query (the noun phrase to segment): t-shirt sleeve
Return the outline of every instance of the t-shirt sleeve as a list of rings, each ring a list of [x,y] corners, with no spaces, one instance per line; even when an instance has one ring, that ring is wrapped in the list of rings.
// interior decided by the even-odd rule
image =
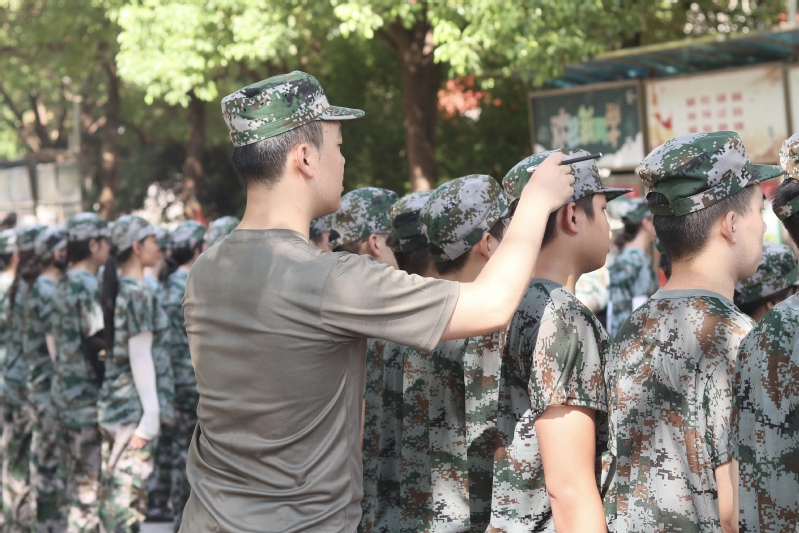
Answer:
[[[733,458],[733,446],[730,420],[735,396],[733,392],[733,383],[735,371],[734,362],[725,359],[715,365],[706,380],[702,397],[702,405],[700,417],[700,429],[703,433],[707,454],[715,468]]]
[[[127,331],[130,338],[147,331],[153,332],[156,331],[155,324],[155,306],[154,299],[147,289],[139,291],[131,292],[126,308],[126,315]]]
[[[341,256],[331,270],[324,285],[320,306],[320,314],[323,328],[328,334],[352,337],[368,337],[384,339],[425,351],[431,351],[441,338],[453,314],[459,293],[459,283],[411,275],[365,257],[351,254]]]

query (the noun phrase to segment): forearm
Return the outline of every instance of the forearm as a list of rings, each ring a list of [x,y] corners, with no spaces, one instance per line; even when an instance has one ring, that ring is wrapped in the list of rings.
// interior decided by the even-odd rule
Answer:
[[[737,461],[733,460],[725,463],[719,466],[715,469],[715,474],[718,491],[718,498],[719,512],[721,528],[723,533],[736,533],[739,531],[738,522],[739,508],[738,510],[738,466]]]
[[[595,479],[591,479],[582,484],[569,487],[562,487],[556,492],[549,492],[555,528],[558,533],[578,532],[576,533],[588,532],[607,533],[607,524],[604,509],[598,490]]]
[[[156,377],[152,354],[152,332],[143,332],[129,340],[130,364],[134,383],[143,411],[143,415],[135,432],[138,437],[150,441],[158,435],[160,428],[160,412],[157,393]]]
[[[56,354],[56,345],[55,340],[53,335],[47,334],[45,337],[47,349],[49,354],[52,361],[55,362]]]

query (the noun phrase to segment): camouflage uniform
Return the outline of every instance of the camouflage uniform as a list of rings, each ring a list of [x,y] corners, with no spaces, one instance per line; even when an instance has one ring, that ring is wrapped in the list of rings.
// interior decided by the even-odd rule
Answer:
[[[618,461],[615,481],[617,521],[619,530],[716,531],[721,530],[715,469],[732,459],[729,421],[733,398],[733,373],[738,345],[754,323],[722,295],[702,290],[659,291],[623,323],[609,357],[605,374],[610,392],[610,446]],[[738,135],[731,132],[685,135],[662,144],[646,157],[637,170],[649,191],[662,193],[670,204],[650,208],[656,216],[680,217],[718,203],[750,184],[781,174],[776,168],[750,164]]]
[[[13,282],[14,277],[4,272],[0,272],[0,368],[5,369],[6,362],[7,338],[9,334],[7,330],[7,320],[9,309],[8,291]],[[17,251],[17,238],[16,231],[11,229],[0,232],[0,252],[4,255],[11,255]],[[5,388],[3,375],[4,371],[0,372],[0,417],[0,421],[5,421],[5,405],[4,407]],[[0,511],[0,529],[5,525],[5,514]],[[4,456],[4,452],[0,444],[0,462]],[[0,476],[0,492],[2,489],[2,476]]]
[[[30,478],[34,497],[32,502],[37,531],[56,532],[66,530],[66,519],[64,513],[64,470],[60,466],[61,436],[62,430],[51,399],[51,385],[53,374],[53,364],[46,341],[46,335],[51,334],[52,304],[58,283],[56,279],[41,274],[35,281],[25,303],[25,318],[26,330],[23,342],[23,356],[28,367],[28,389],[32,418],[32,428]],[[54,252],[62,250],[66,247],[67,232],[65,226],[52,226],[40,234],[35,243],[36,254],[44,264],[53,260]]]
[[[98,495],[100,484],[101,441],[97,421],[97,378],[82,349],[82,341],[104,330],[103,314],[100,305],[100,288],[95,274],[85,270],[68,270],[58,285],[52,304],[52,330],[57,346],[51,390],[52,401],[64,432],[64,447],[62,452],[65,462],[67,516],[69,531],[94,532],[98,527]],[[105,221],[94,213],[81,213],[70,218],[67,224],[68,240],[77,242],[95,238],[107,238],[108,232]]]
[[[237,217],[229,216],[225,216],[215,220],[211,223],[205,236],[205,242],[207,247],[211,247],[229,234],[239,225],[240,221]]]
[[[799,394],[795,385],[799,382],[799,356],[796,341],[799,336],[799,297],[793,295],[771,309],[742,341],[736,362],[735,385],[736,396],[729,430],[733,437],[733,456],[739,461],[739,527],[742,532],[764,531],[783,532],[795,532],[799,522],[799,465],[796,460],[799,443]],[[795,134],[784,143],[780,152],[780,163],[788,178],[799,179],[799,134]],[[759,299],[781,286],[787,286],[794,276],[789,273],[781,283],[776,275],[765,280],[770,287],[758,292],[754,284],[743,288],[741,296],[754,292],[753,299]],[[799,195],[780,209],[775,207],[774,211],[783,221],[799,211]],[[796,258],[784,256],[783,271],[791,264],[796,265]]]
[[[751,277],[740,281],[736,284],[734,302],[738,307],[765,299],[787,288],[799,286],[799,273],[797,256],[789,246],[770,242],[763,242],[763,254],[757,270]]]
[[[658,287],[657,280],[651,266],[651,261],[643,250],[632,247],[626,247],[617,257],[609,269],[609,305],[612,305],[612,318],[610,322],[610,336],[615,339],[621,324],[632,312],[633,298],[637,296],[644,296],[648,297],[656,291]]]

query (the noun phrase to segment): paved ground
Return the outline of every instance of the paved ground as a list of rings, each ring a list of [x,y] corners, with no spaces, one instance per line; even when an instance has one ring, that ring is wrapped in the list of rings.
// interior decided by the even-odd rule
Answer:
[[[173,529],[171,523],[146,523],[141,526],[141,533],[172,533]]]

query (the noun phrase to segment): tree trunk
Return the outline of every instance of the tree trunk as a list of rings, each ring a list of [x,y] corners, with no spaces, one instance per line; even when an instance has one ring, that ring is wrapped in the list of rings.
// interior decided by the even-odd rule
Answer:
[[[201,205],[197,198],[197,190],[202,184],[204,175],[203,164],[203,158],[205,146],[205,102],[197,98],[195,94],[191,91],[188,110],[189,116],[189,139],[183,169],[184,180],[182,197],[184,204],[184,217],[188,220],[199,220],[204,222]]]
[[[400,60],[402,79],[402,102],[411,187],[412,191],[425,190],[435,188],[436,178],[435,141],[438,93],[441,81],[441,65],[434,62],[433,53],[435,48],[432,37],[432,28],[426,20],[421,20],[409,29],[404,28],[401,22],[394,22],[390,28],[390,46]]]
[[[115,217],[115,196],[118,188],[120,159],[119,152],[119,134],[121,106],[119,85],[120,81],[116,71],[116,65],[112,62],[106,61],[103,66],[108,78],[108,97],[105,107],[105,122],[98,132],[100,141],[100,157],[98,179],[100,190],[98,201],[100,205],[100,214],[110,220]]]

